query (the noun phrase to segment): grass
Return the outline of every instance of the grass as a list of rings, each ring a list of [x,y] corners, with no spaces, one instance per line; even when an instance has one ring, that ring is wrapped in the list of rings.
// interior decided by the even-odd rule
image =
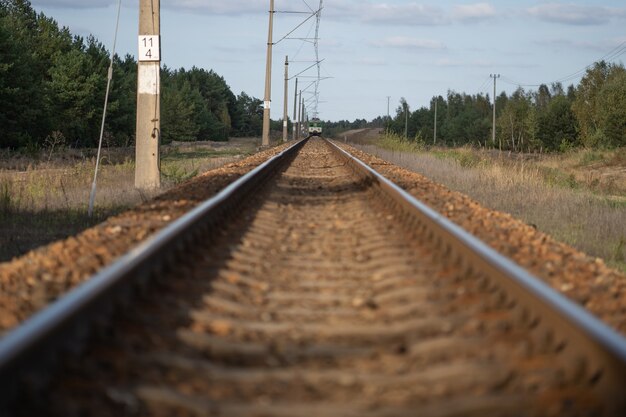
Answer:
[[[387,140],[380,141],[380,145],[356,145],[365,151],[413,171],[418,172],[452,189],[468,195],[482,204],[493,209],[510,213],[523,221],[592,256],[602,258],[612,266],[626,273],[626,190],[620,185],[623,179],[617,174],[612,182],[607,181],[596,183],[588,180],[590,166],[594,169],[601,165],[609,172],[614,168],[619,171],[620,165],[612,165],[620,152],[601,152],[581,151],[564,155],[512,155],[489,151],[466,148],[448,149],[421,149],[405,152],[403,143],[389,149]]]
[[[141,192],[134,188],[134,148],[104,149],[98,180],[94,215],[91,219],[86,214],[93,176],[95,159],[93,150],[59,150],[51,159],[48,152],[36,155],[27,155],[6,151],[0,152],[0,263],[43,244],[75,234],[102,221],[109,217],[156,196],[158,192]],[[249,139],[217,144],[207,142],[188,144],[176,144],[162,147],[161,167],[162,177],[162,192],[192,177],[255,152],[257,145],[255,140]]]

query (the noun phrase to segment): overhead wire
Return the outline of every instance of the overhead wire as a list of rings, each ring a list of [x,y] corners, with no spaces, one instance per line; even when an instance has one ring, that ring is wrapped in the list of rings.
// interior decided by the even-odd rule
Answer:
[[[304,4],[308,7],[311,12],[314,12],[313,8],[308,4],[306,0],[302,0]]]
[[[307,42],[301,42],[299,47],[295,54],[293,56],[292,60],[295,60],[299,55],[303,48],[306,43]],[[308,32],[307,33],[306,38],[308,38],[315,25],[314,26],[314,22],[312,22]]]
[[[491,77],[486,77],[483,82],[477,90],[478,91],[482,93],[484,88],[488,85],[487,84],[491,79]]]
[[[613,61],[625,53],[626,53],[626,41],[624,41],[597,60],[581,69],[573,73],[545,84],[551,84],[564,83],[575,79],[583,75],[588,70],[592,68],[597,62],[604,61]],[[504,76],[501,76],[503,82],[521,87],[539,87],[543,84],[532,84],[520,83]]]
[[[273,45],[277,45],[278,44],[287,38],[304,24],[318,14],[322,10],[315,12],[305,19],[304,21],[297,25],[294,29],[289,32],[276,42],[273,43]]]
[[[301,0],[311,12],[279,11],[277,13],[297,13],[301,14],[306,13],[310,15],[285,35],[277,41],[272,44],[276,45],[285,40],[294,40],[299,41],[299,45],[295,53],[291,57],[290,62],[294,62],[297,57],[300,56],[305,44],[313,44],[315,57],[313,64],[289,78],[289,80],[299,77],[302,78],[316,78],[307,88],[315,85],[315,92],[311,94],[318,99],[312,104],[313,109],[312,114],[316,117],[318,112],[319,94],[319,82],[323,79],[321,76],[321,69],[320,65],[323,60],[319,60],[319,30],[321,14],[323,7],[323,0],[320,0],[318,8],[314,9],[306,0]],[[303,27],[308,22],[314,18],[317,18],[311,24],[305,37],[291,37],[291,35]],[[315,67],[318,69],[316,77],[302,76],[302,74]],[[315,28],[315,35],[311,38],[311,33]]]

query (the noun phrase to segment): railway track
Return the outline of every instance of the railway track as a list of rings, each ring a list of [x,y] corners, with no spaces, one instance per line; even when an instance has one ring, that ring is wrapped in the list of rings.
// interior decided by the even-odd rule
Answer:
[[[186,216],[0,341],[0,396],[6,415],[103,416],[310,416],[562,416],[621,415],[626,409],[626,341],[602,324],[473,238],[322,139],[311,139],[294,146],[240,180]]]

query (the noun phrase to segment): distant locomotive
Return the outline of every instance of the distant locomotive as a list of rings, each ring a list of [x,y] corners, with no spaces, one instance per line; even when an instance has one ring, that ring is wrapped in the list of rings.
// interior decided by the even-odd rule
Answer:
[[[314,118],[309,121],[308,130],[309,136],[321,136],[323,128],[323,123],[318,118]]]

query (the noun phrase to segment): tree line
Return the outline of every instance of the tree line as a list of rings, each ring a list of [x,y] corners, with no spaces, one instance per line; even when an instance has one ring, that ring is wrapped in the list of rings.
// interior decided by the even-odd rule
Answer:
[[[468,145],[491,147],[517,151],[562,151],[575,147],[599,147],[610,148],[626,146],[626,71],[623,65],[600,61],[588,68],[578,86],[571,85],[565,89],[561,83],[539,86],[537,90],[526,90],[520,87],[508,96],[504,91],[496,97],[496,140],[492,141],[493,108],[488,94],[468,95],[449,90],[446,97],[439,96],[432,99],[429,107],[422,107],[412,112],[406,100],[402,98],[393,118],[386,121],[387,129],[399,135],[407,135],[408,139],[420,142],[452,146]],[[437,135],[435,139],[435,108],[436,112]]]
[[[85,38],[72,35],[68,28],[60,27],[55,20],[35,11],[28,0],[0,0],[0,148],[40,148],[51,142],[77,147],[94,147],[99,137],[110,56],[105,46],[92,36]],[[257,136],[261,134],[263,109],[261,100],[243,93],[235,95],[222,77],[214,72],[198,68],[174,70],[166,67],[162,69],[161,89],[162,139],[164,143],[174,140],[226,140],[230,136]],[[116,55],[114,59],[113,82],[110,95],[104,139],[111,146],[127,146],[132,143],[135,133],[137,62],[130,54],[122,58]]]

